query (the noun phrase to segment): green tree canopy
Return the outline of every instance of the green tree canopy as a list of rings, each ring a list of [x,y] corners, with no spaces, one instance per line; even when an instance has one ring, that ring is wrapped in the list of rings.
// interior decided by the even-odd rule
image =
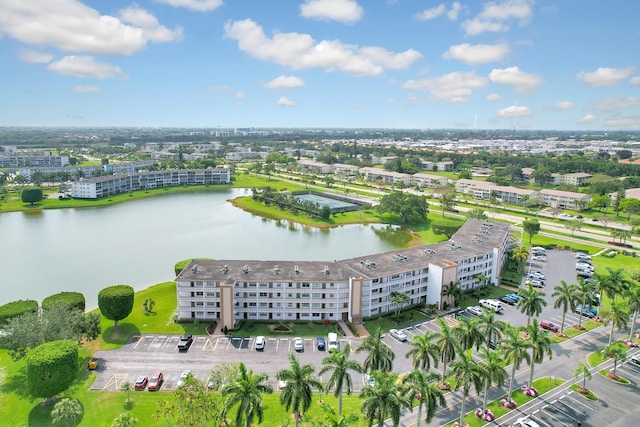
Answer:
[[[32,205],[37,202],[41,201],[43,198],[43,193],[42,189],[36,188],[31,188],[27,189],[24,189],[21,194],[21,198],[22,202],[26,203],[30,203]]]
[[[125,318],[130,314],[133,307],[134,297],[134,290],[131,286],[125,285],[116,285],[102,289],[98,295],[98,305],[101,312],[106,318],[115,322],[114,326],[117,327],[119,321]]]
[[[61,292],[45,298],[42,302],[42,308],[45,310],[57,305],[64,305],[70,308],[74,308],[84,312],[85,308],[85,298],[83,294],[79,292]]]
[[[35,397],[50,398],[66,390],[74,382],[78,369],[78,346],[75,342],[68,340],[60,340],[42,344],[29,352],[27,359],[27,381],[29,393]]]
[[[533,237],[533,236],[538,234],[540,230],[540,224],[538,220],[534,219],[528,219],[523,221],[522,225],[525,233],[529,234],[529,243],[530,245]]]
[[[38,302],[34,300],[18,300],[0,306],[0,324],[4,324],[8,320],[15,317],[19,316],[27,312],[34,312],[38,310]]]
[[[460,229],[461,225],[459,224],[447,221],[433,221],[431,225],[432,230],[434,234],[439,235],[445,235],[449,239]]]
[[[388,213],[399,216],[401,223],[412,222],[419,222],[425,220],[428,213],[428,205],[425,197],[402,192],[395,192],[384,196],[380,199],[380,203],[377,209],[382,213]]]

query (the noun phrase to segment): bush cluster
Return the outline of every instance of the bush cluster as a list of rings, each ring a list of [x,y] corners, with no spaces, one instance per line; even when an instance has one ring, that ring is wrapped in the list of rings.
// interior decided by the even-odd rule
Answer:
[[[17,300],[0,306],[0,324],[4,323],[8,320],[30,311],[38,311],[38,302],[34,300]]]

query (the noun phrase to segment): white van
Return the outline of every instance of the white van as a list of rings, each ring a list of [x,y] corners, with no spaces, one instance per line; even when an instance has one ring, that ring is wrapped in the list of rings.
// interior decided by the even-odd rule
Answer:
[[[330,351],[334,350],[339,351],[339,347],[337,333],[328,333],[328,350]]]
[[[479,301],[479,304],[483,307],[490,309],[497,313],[501,312],[505,309],[504,308],[501,303],[497,300],[493,299],[483,299]]]

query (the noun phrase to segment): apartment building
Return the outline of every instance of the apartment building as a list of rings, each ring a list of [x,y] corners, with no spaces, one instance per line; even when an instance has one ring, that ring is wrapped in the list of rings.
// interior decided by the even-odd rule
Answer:
[[[38,167],[61,167],[69,165],[69,156],[52,156],[49,151],[35,151],[25,152],[19,151],[16,153],[0,154],[0,167],[6,168],[15,167],[27,167],[31,166]]]
[[[407,185],[411,185],[412,181],[412,175],[408,174],[391,171],[388,171],[384,169],[369,167],[365,167],[360,169],[360,173],[364,175],[365,179],[368,181],[376,181],[381,178],[386,184],[398,184],[402,182]]]
[[[428,161],[421,161],[421,166],[420,164],[422,170],[435,171],[444,171],[448,172],[453,171],[454,163],[451,161],[432,162]]]
[[[469,219],[449,241],[348,259],[328,261],[194,260],[175,278],[179,319],[217,320],[220,328],[232,328],[240,320],[348,320],[357,324],[364,318],[396,310],[392,292],[404,292],[410,297],[410,304],[425,303],[443,306],[443,286],[457,282],[464,291],[481,285],[480,277],[486,277],[490,283],[497,284],[512,241],[509,224]]]
[[[574,192],[548,189],[543,189],[538,192],[538,197],[540,204],[556,208],[576,210],[578,211],[583,210],[591,199],[591,196],[587,194]]]
[[[438,188],[447,186],[451,182],[448,178],[441,176],[422,173],[417,173],[412,175],[412,179],[411,184],[423,188]]]
[[[135,190],[184,185],[225,184],[230,183],[230,170],[225,168],[210,169],[192,169],[149,171],[127,174],[111,175],[72,182],[72,198],[96,199]]]

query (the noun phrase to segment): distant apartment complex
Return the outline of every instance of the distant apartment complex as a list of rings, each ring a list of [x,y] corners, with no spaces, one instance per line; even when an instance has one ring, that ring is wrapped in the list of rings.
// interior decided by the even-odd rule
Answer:
[[[218,320],[220,328],[233,328],[236,322],[244,319],[261,320],[304,320],[308,321],[345,320],[358,324],[365,318],[389,312],[396,309],[391,293],[402,292],[409,296],[409,304],[427,303],[442,307],[444,286],[457,283],[463,291],[479,286],[484,278],[493,284],[499,283],[501,271],[512,241],[509,224],[469,219],[449,241],[349,259],[328,261],[194,260],[175,278],[177,285],[178,319]]]
[[[35,150],[33,151],[12,151],[0,153],[0,167],[7,168],[27,167],[31,166],[50,167],[61,167],[69,164],[69,156],[55,156],[51,155],[51,151],[45,150]]]
[[[230,170],[225,168],[217,168],[213,169],[189,169],[154,171],[148,171],[129,174],[112,175],[77,181],[72,183],[72,194],[73,198],[95,199],[131,191],[163,187],[211,184],[226,184],[230,182]]]

